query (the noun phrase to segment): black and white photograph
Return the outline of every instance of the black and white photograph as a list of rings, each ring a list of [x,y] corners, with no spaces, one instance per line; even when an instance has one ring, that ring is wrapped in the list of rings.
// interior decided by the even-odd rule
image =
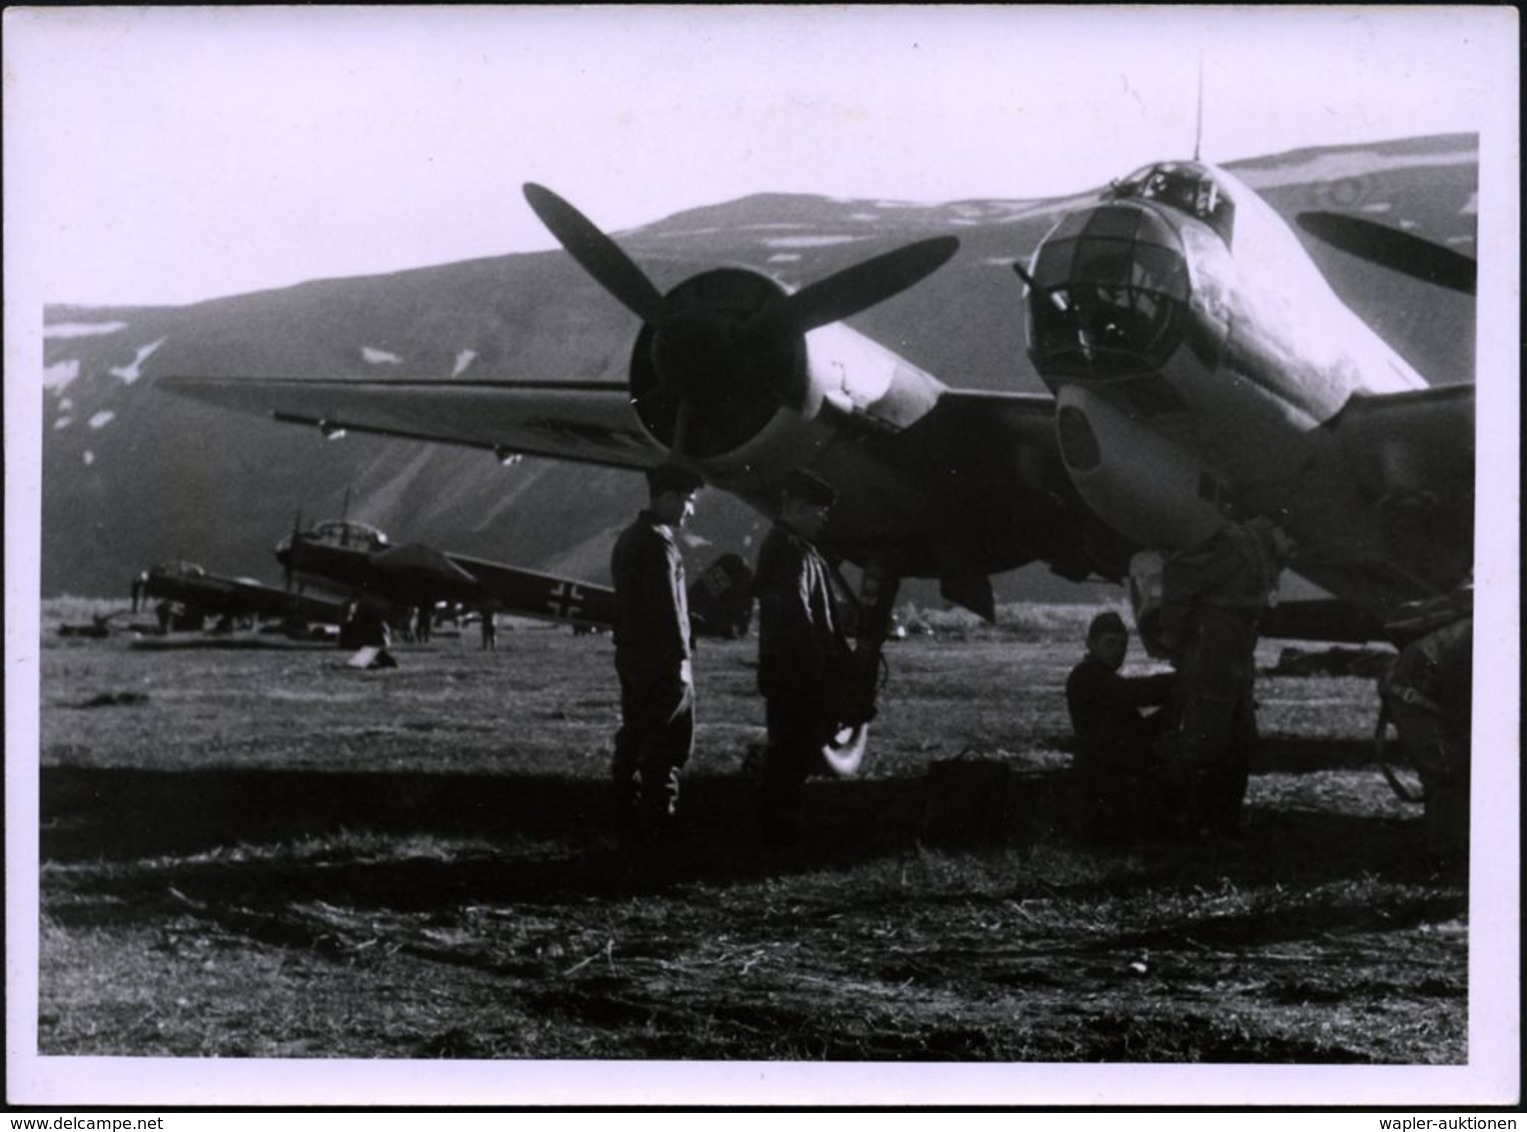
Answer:
[[[1495,1106],[1519,1104],[1519,12],[1510,7],[534,6],[9,8],[5,11],[6,1101],[13,1106]]]

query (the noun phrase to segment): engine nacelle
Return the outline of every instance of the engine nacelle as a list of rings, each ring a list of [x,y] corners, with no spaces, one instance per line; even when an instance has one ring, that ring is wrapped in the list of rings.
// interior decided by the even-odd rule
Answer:
[[[839,323],[771,335],[761,343],[748,341],[743,327],[787,292],[778,282],[750,270],[728,268],[701,273],[676,286],[664,300],[670,311],[662,328],[644,325],[634,345],[629,374],[633,406],[642,426],[654,440],[702,469],[711,483],[742,492],[778,481],[792,467],[809,464],[834,438],[845,413],[870,427],[905,428],[931,409],[943,387],[935,379],[868,338]]]

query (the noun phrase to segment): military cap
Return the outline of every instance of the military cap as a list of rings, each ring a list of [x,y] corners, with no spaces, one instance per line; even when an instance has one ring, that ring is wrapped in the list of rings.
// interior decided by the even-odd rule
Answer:
[[[1106,635],[1128,635],[1128,630],[1122,618],[1116,611],[1106,611],[1095,616],[1090,623],[1087,632],[1087,641],[1094,641]]]
[[[813,473],[803,468],[795,468],[788,473],[783,484],[784,495],[788,498],[795,498],[813,506],[830,507],[837,501],[837,491],[827,482]]]
[[[646,475],[649,491],[653,496],[671,491],[686,493],[697,491],[704,486],[704,478],[690,470],[676,465],[666,464],[647,470]]]

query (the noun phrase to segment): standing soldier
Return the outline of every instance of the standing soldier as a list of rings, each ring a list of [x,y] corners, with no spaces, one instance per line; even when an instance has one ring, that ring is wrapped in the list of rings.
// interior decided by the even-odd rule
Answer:
[[[1406,642],[1379,682],[1383,706],[1379,734],[1392,721],[1399,736],[1402,754],[1421,777],[1423,789],[1425,847],[1436,864],[1457,867],[1467,863],[1469,832],[1469,802],[1471,773],[1472,667],[1473,624],[1471,587],[1406,608],[1404,618],[1388,623],[1388,632]]]
[[[626,841],[638,835],[660,838],[671,834],[677,812],[680,771],[692,754],[695,728],[690,626],[683,561],[673,533],[693,514],[696,493],[704,483],[698,475],[678,467],[664,466],[647,472],[650,503],[620,535],[613,550],[611,568],[615,594],[614,634],[616,667],[621,689],[622,725],[615,737],[612,769],[619,831]]]
[[[768,742],[762,773],[761,823],[764,840],[777,844],[792,841],[798,832],[804,781],[821,762],[821,750],[838,728],[844,682],[848,677],[851,655],[832,583],[830,567],[814,544],[837,497],[831,485],[802,468],[786,476],[779,519],[761,545],[755,580],[759,606],[758,688],[765,699]]]
[[[1169,558],[1164,567],[1160,638],[1176,669],[1178,730],[1171,768],[1180,779],[1188,832],[1235,834],[1240,829],[1240,811],[1248,783],[1248,756],[1256,737],[1253,695],[1255,649],[1259,624],[1293,546],[1285,532],[1269,518],[1259,517],[1223,528],[1198,545]]]

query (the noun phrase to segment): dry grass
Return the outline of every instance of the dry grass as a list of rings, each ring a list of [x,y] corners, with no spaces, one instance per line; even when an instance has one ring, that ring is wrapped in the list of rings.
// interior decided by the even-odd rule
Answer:
[[[42,656],[42,903],[39,1038],[44,1053],[198,1056],[1463,1063],[1466,1051],[1467,902],[1460,881],[1433,875],[1417,852],[1415,820],[1365,762],[1372,687],[1356,679],[1264,679],[1259,691],[1266,744],[1255,767],[1246,839],[1222,844],[1087,846],[1070,837],[1059,804],[1068,731],[1060,688],[1091,610],[1007,610],[998,625],[895,643],[872,763],[859,780],[811,784],[804,843],[789,851],[764,851],[752,836],[752,787],[738,774],[747,745],[763,735],[750,642],[704,643],[699,658],[701,743],[686,783],[688,842],[678,853],[646,861],[618,852],[606,826],[604,775],[617,708],[608,641],[541,629],[502,633],[498,655],[479,653],[472,635],[399,648],[400,670],[355,673],[326,649],[132,648],[128,640],[46,640]],[[1008,768],[998,826],[957,846],[921,838],[928,763],[966,753]]]

